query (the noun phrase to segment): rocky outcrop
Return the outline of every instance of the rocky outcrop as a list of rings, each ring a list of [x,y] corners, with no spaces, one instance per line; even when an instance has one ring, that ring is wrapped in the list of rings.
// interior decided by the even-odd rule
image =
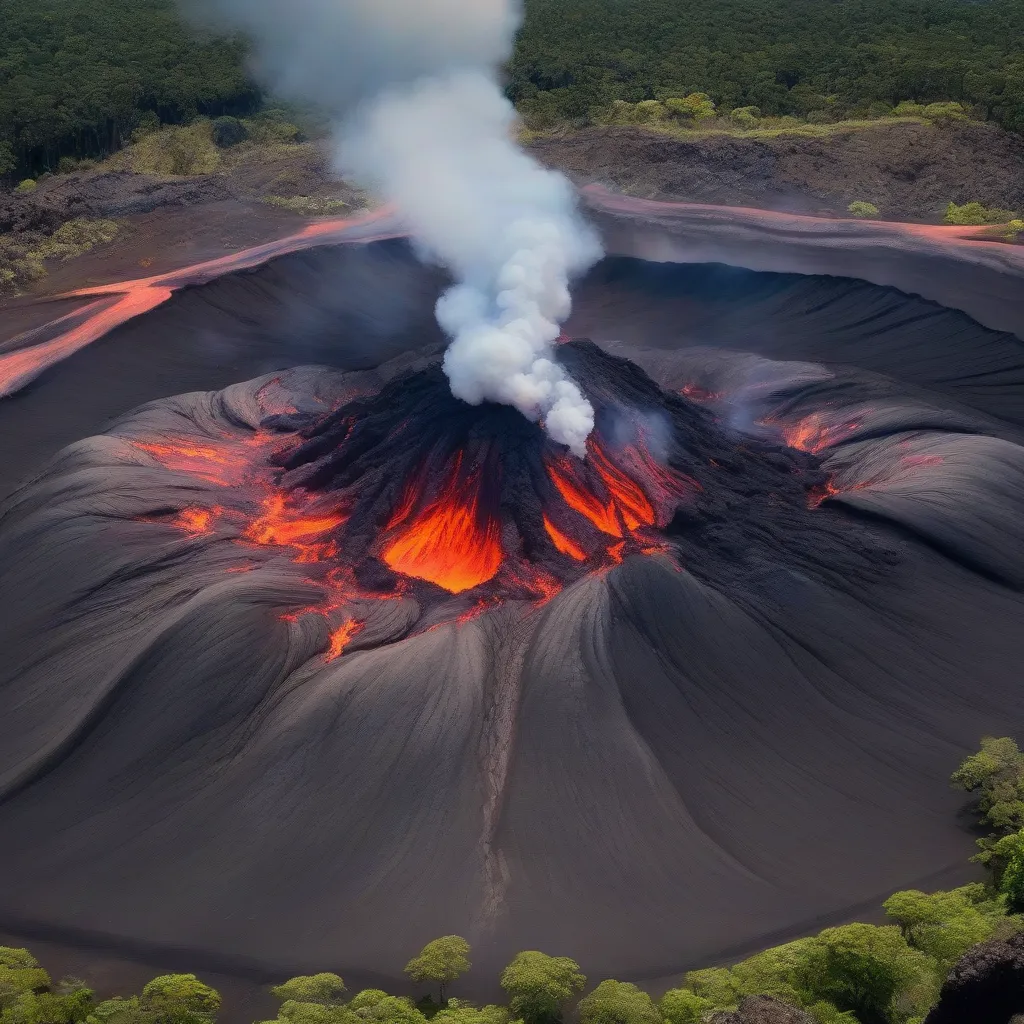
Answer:
[[[1016,1014],[1024,1014],[1024,932],[1003,941],[997,940],[981,944],[968,951],[953,968],[943,985],[938,1003],[925,1020],[925,1024],[963,1024],[969,1020],[972,1024],[1007,1024]]]

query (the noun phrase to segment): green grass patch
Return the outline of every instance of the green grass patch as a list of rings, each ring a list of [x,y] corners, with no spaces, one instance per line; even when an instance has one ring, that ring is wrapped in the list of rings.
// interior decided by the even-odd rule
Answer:
[[[336,214],[348,208],[348,204],[338,199],[306,196],[299,196],[287,197],[276,195],[264,197],[264,202],[305,216],[328,216]]]
[[[46,276],[45,261],[50,260],[69,260],[85,253],[97,246],[109,243],[116,237],[119,229],[117,222],[101,219],[77,218],[65,223],[49,236],[16,236],[12,234],[0,236],[0,294],[17,294],[36,281]]]

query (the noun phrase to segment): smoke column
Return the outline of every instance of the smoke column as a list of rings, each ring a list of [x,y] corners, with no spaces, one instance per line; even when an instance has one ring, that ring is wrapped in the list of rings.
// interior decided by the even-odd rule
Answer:
[[[248,33],[255,40],[257,71],[279,94],[325,106],[336,120],[336,168],[397,205],[422,255],[449,268],[457,282],[437,303],[438,321],[452,340],[443,362],[454,395],[474,405],[488,399],[514,406],[530,419],[541,420],[551,437],[582,457],[594,420],[592,406],[553,358],[553,345],[570,310],[569,280],[600,258],[599,242],[577,213],[572,187],[560,174],[544,169],[513,143],[510,134],[515,112],[498,87],[497,69],[510,53],[520,14],[517,0],[213,0],[215,17]]]

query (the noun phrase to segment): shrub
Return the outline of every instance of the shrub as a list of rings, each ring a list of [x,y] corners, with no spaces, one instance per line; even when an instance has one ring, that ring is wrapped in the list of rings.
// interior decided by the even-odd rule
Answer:
[[[62,174],[68,174],[91,169],[96,166],[96,161],[88,158],[78,159],[68,156],[60,157],[58,164],[57,173]]]
[[[91,250],[94,246],[111,242],[118,232],[118,224],[112,220],[76,218],[60,226],[51,236],[35,247],[32,254],[42,259],[53,258],[67,260]]]
[[[855,201],[850,203],[847,209],[852,216],[859,218],[873,218],[879,215],[879,208],[870,202],[862,201]]]
[[[137,125],[131,135],[132,142],[138,142],[150,135],[158,132],[161,128],[161,123],[158,115],[153,111],[148,110],[141,113],[137,121]]]
[[[1015,240],[1017,236],[1024,232],[1024,219],[1014,218],[1005,225],[1005,230],[1001,233],[1001,237],[1011,241]]]
[[[646,100],[634,104],[632,108],[632,120],[637,123],[648,123],[662,120],[666,115],[666,108],[663,104],[656,100]]]
[[[681,119],[699,121],[714,117],[716,113],[716,106],[708,94],[695,92],[683,97],[666,97],[663,102],[665,109],[670,116]]]
[[[953,120],[962,121],[967,120],[967,112],[961,104],[956,102],[940,102],[929,104],[923,108],[923,116],[931,120]]]
[[[987,208],[977,201],[972,201],[959,206],[952,202],[948,204],[945,216],[945,224],[968,226],[979,225],[1004,224],[1014,219],[1014,212],[995,208]],[[1011,811],[1007,805],[996,811],[997,818],[1004,814],[1012,814],[1020,824],[1024,826],[1024,775],[1022,781],[1017,783],[1018,788],[1014,803],[1020,806]],[[988,797],[982,784],[977,787],[969,787],[958,781],[959,772],[954,777],[954,783],[968,789],[982,788],[982,809],[984,813],[983,821],[1001,827],[991,815],[990,811],[985,805]],[[1024,759],[1022,761],[1020,771],[1024,771]],[[1006,804],[1005,800],[999,799],[1001,805]],[[992,743],[1003,743],[1002,739]]]
[[[666,991],[659,1003],[659,1008],[662,1015],[667,1024],[698,1024],[705,1019],[708,1012],[717,1008],[712,1001],[700,996],[686,988],[679,988]]]
[[[23,179],[16,187],[14,191],[19,194],[23,194],[30,193],[36,190],[37,184],[35,180],[31,179]]]
[[[285,1001],[290,1000],[328,1005],[336,1005],[345,991],[344,981],[337,975],[332,973],[322,973],[310,976],[299,976],[271,989],[272,994]]]
[[[905,100],[899,102],[892,110],[892,116],[923,116],[925,109],[924,105],[909,100]]]
[[[285,111],[270,109],[261,112],[253,118],[242,120],[241,123],[253,141],[262,143],[293,144],[301,141],[302,134],[298,126],[286,119]]]
[[[307,216],[327,216],[335,214],[347,208],[347,204],[343,201],[335,199],[304,196],[287,197],[276,195],[272,195],[264,198],[264,202]]]
[[[247,140],[250,134],[249,130],[243,122],[234,117],[224,116],[215,119],[212,123],[212,139],[215,145],[220,148],[230,148]]]
[[[221,160],[220,153],[213,140],[211,122],[201,119],[189,125],[168,127],[144,137],[135,143],[129,156],[132,169],[140,173],[170,176],[180,176],[211,173],[219,168]]]
[[[759,107],[755,106],[747,106],[743,107],[735,108],[729,114],[729,119],[741,128],[752,128],[756,126],[761,116],[761,111]]]

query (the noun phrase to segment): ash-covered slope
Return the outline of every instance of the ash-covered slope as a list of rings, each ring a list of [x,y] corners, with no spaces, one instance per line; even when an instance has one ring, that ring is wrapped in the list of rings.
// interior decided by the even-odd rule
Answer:
[[[1019,679],[1024,562],[1024,453],[1018,428],[976,389],[965,402],[926,360],[900,377],[878,373],[884,346],[865,344],[867,370],[785,361],[717,347],[674,347],[666,334],[662,345],[563,345],[561,357],[598,409],[598,430],[585,464],[570,459],[534,426],[501,408],[460,406],[447,395],[432,352],[356,373],[309,367],[153,403],[61,453],[38,480],[11,498],[0,521],[2,629],[0,800],[0,919],[195,950],[218,950],[284,971],[325,966],[398,971],[409,951],[439,932],[467,934],[484,968],[527,946],[575,956],[592,975],[658,974],[764,941],[954,867],[970,852],[944,778],[983,732],[1016,730],[1024,721]],[[982,331],[991,351],[962,358],[1014,360],[1007,338]]]

